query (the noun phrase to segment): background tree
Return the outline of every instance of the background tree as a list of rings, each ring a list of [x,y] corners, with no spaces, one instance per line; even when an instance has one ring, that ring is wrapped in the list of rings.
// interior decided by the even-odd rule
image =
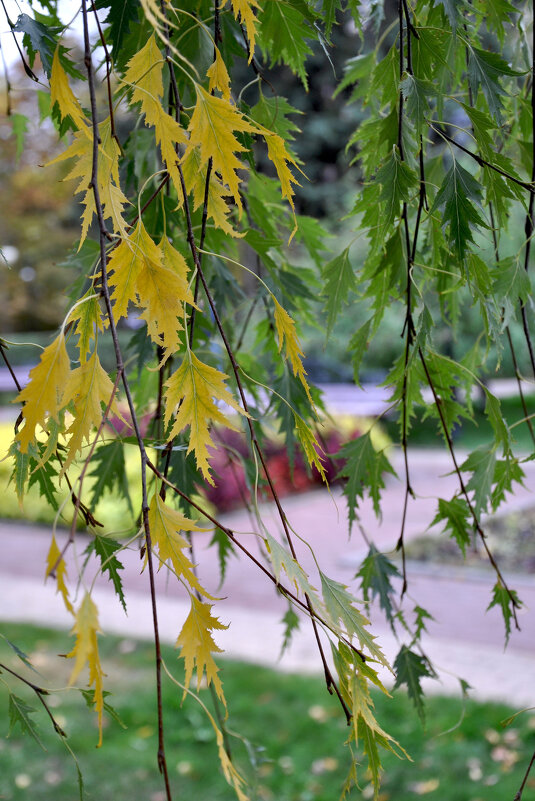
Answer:
[[[497,575],[490,605],[502,609],[507,639],[522,603],[490,551],[480,519],[523,479],[522,460],[498,400],[482,380],[510,348],[530,437],[533,433],[510,327],[519,319],[528,363],[535,370],[528,315],[535,159],[533,125],[532,41],[525,34],[531,11],[506,3],[400,2],[385,19],[378,3],[362,12],[358,3],[233,0],[229,3],[99,0],[91,8],[82,0],[83,65],[67,48],[69,34],[53,1],[7,22],[15,36],[22,34],[24,79],[50,87],[47,101],[39,95],[42,120],[51,119],[63,146],[47,165],[50,174],[65,164],[64,180],[81,201],[81,237],[68,265],[74,280],[62,325],[18,395],[21,411],[10,452],[18,497],[35,481],[61,517],[70,517],[70,537],[61,551],[53,536],[46,567],[73,618],[72,685],[86,667],[100,733],[107,704],[98,647],[99,615],[82,567],[82,600],[75,609],[66,580],[65,555],[81,525],[92,534],[88,551],[98,558],[124,605],[120,552],[141,540],[153,610],[159,729],[158,759],[167,798],[173,797],[165,750],[162,670],[189,695],[205,676],[213,694],[214,714],[204,709],[215,732],[223,773],[241,799],[248,795],[227,740],[225,694],[214,657],[219,620],[213,587],[203,587],[195,571],[194,532],[211,524],[223,571],[233,548],[246,555],[287,600],[286,639],[301,614],[313,628],[328,690],[336,695],[348,724],[351,763],[346,790],[356,778],[357,755],[362,749],[378,795],[382,749],[406,753],[375,717],[370,686],[386,692],[376,666],[390,666],[349,589],[320,571],[309,577],[298,560],[306,545],[289,525],[264,453],[268,426],[277,425],[293,462],[299,454],[323,479],[331,462],[344,484],[351,525],[357,519],[359,499],[370,494],[378,515],[385,474],[393,471],[386,449],[376,449],[371,431],[345,443],[336,455],[323,453],[321,396],[308,380],[295,321],[316,322],[318,294],[323,298],[324,326],[328,338],[344,305],[351,301],[355,328],[347,345],[357,382],[368,345],[381,330],[387,309],[396,309],[401,346],[387,377],[404,455],[405,491],[398,542],[403,572],[401,599],[394,599],[391,562],[372,545],[359,573],[364,599],[378,594],[391,625],[401,630],[402,644],[393,666],[396,686],[406,685],[418,711],[422,710],[421,678],[435,673],[420,643],[426,610],[400,611],[407,587],[404,552],[405,517],[413,494],[408,443],[413,422],[423,415],[434,420],[459,481],[454,496],[439,499],[436,519],[463,550],[479,539]],[[310,187],[297,200],[296,187],[309,181],[300,154],[297,109],[277,90],[277,66],[285,64],[312,99],[333,76],[332,41],[345,40],[354,51],[335,95],[352,107],[340,120],[362,120],[348,141],[357,151],[359,183],[349,214],[355,230],[343,251],[327,255],[327,231],[301,210],[329,211],[329,194]],[[215,474],[216,450],[244,466],[244,496],[257,517],[260,555],[227,528],[203,499],[203,488],[222,480]],[[162,664],[154,572],[165,564],[190,596],[191,610],[176,637],[185,673],[179,680]],[[473,416],[475,392],[483,393],[493,439],[460,462],[454,447],[454,427]],[[133,509],[131,530],[119,533],[100,528],[95,505],[111,491]],[[451,343],[467,310],[477,315],[476,335],[459,360],[452,359]],[[257,508],[264,492],[277,504],[284,542],[267,533]],[[125,473],[124,447],[133,442],[139,454],[139,474],[131,487]],[[119,330],[128,320],[140,326],[124,352]],[[105,340],[113,347],[115,367],[105,370],[100,357]],[[367,239],[364,263],[353,262],[356,240]],[[57,495],[62,482],[69,486],[70,513]],[[244,453],[228,440],[228,431],[241,431]],[[314,47],[323,69],[306,72]],[[12,694],[12,719],[27,721]],[[17,114],[18,147],[22,147],[24,122]],[[59,736],[66,736],[46,706]]]

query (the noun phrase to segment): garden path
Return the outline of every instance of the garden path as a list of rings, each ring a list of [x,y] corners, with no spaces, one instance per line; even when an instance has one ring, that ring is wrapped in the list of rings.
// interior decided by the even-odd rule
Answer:
[[[512,577],[511,583],[526,605],[518,615],[522,630],[512,632],[508,648],[504,651],[503,624],[495,608],[484,614],[491,597],[492,576],[477,572],[430,568],[416,571],[409,565],[409,594],[404,604],[409,614],[416,602],[433,614],[424,643],[427,653],[440,670],[440,682],[427,680],[428,691],[459,692],[459,676],[473,685],[476,697],[504,700],[521,707],[535,704],[535,576]],[[254,565],[242,558],[231,558],[223,587],[218,590],[219,574],[216,555],[207,547],[211,534],[195,534],[196,559],[200,565],[200,577],[205,586],[222,600],[217,602],[217,613],[223,622],[232,621],[228,631],[218,632],[217,641],[228,656],[283,669],[316,672],[321,669],[310,625],[304,620],[290,648],[279,662],[283,629],[280,621],[287,604]],[[43,582],[43,567],[50,539],[43,528],[5,521],[0,523],[0,585],[2,589],[0,619],[31,622],[50,626],[69,627],[73,624],[51,584]],[[337,488],[331,494],[321,489],[284,499],[284,505],[291,527],[310,542],[325,573],[358,591],[353,577],[368,547],[357,529],[349,542],[343,497]],[[128,612],[127,617],[104,579],[98,578],[94,591],[103,631],[129,637],[151,638],[152,623],[147,574],[141,572],[142,563],[136,550],[120,555],[125,566]],[[409,502],[406,533],[407,539],[425,532],[436,512],[435,493],[439,476],[455,490],[455,476],[447,475],[452,467],[443,453],[432,450],[416,450],[411,454],[411,479],[417,498]],[[398,538],[404,489],[403,482],[390,476],[384,493],[383,520],[379,525],[368,500],[361,506],[360,521],[367,535],[382,550],[393,549]],[[189,605],[180,587],[166,580],[163,570],[158,578],[160,627],[164,641],[175,642]],[[254,550],[257,540],[246,512],[239,511],[221,516],[224,523],[238,533],[239,538]],[[375,632],[388,657],[394,658],[399,646],[377,608],[370,610]],[[508,510],[532,503],[535,486],[535,462],[526,463],[527,480],[507,505]],[[263,505],[265,523],[274,535],[279,527],[272,504]],[[314,570],[310,551],[297,539],[297,548],[306,569]],[[403,475],[400,455],[393,455],[398,475]],[[79,535],[78,555],[84,548],[84,536]]]

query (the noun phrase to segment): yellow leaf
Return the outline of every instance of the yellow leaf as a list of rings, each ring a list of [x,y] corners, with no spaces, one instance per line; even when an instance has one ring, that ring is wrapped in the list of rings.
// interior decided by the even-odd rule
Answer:
[[[256,18],[253,9],[259,8],[259,3],[255,0],[231,0],[234,15],[237,19],[240,16],[246,28],[250,46],[249,61],[250,62],[253,56],[256,36]]]
[[[297,434],[310,466],[314,466],[320,474],[323,481],[327,482],[325,470],[323,466],[321,453],[323,452],[314,434],[310,428],[301,417],[294,413],[294,421]]]
[[[194,572],[194,566],[186,554],[189,549],[189,545],[186,539],[180,535],[180,531],[207,531],[198,527],[195,522],[167,506],[156,492],[150,504],[149,513],[149,523],[153,545],[157,548],[160,561],[160,566],[169,559],[177,576],[185,579],[191,587],[206,597],[213,600],[212,596],[201,586]]]
[[[300,185],[293,175],[288,166],[287,161],[299,169],[297,163],[291,154],[287,150],[284,141],[279,135],[270,133],[263,131],[268,150],[268,156],[275,166],[281,185],[282,194],[289,202],[292,208],[295,209],[293,200],[294,194],[292,184]]]
[[[74,324],[74,332],[78,337],[79,360],[83,364],[87,359],[87,355],[90,349],[90,343],[96,337],[96,332],[103,329],[103,322],[98,297],[91,288],[70,313],[68,318],[68,322]]]
[[[106,407],[110,400],[113,390],[113,384],[106,372],[102,367],[96,350],[91,357],[72,372],[65,386],[62,401],[63,407],[73,402],[73,421],[65,433],[70,436],[67,456],[62,467],[61,476],[65,473],[77,453],[81,451],[84,439],[88,442],[92,430],[100,425],[103,414],[102,403]],[[115,414],[122,418],[114,400],[112,407]]]
[[[195,85],[197,100],[188,128],[190,135],[189,144],[185,154],[185,159],[192,148],[200,147],[200,167],[206,167],[211,157],[213,171],[220,174],[223,182],[229,189],[239,209],[242,207],[239,191],[240,180],[236,171],[245,167],[234,154],[247,150],[238,140],[232,132],[256,133],[259,129],[249,122],[226,100],[211,95],[198,84]]]
[[[113,252],[108,264],[108,270],[112,273],[109,279],[115,319],[117,320],[127,315],[128,305],[131,300],[144,310],[140,316],[147,322],[147,330],[154,342],[163,346],[165,350],[165,357],[181,348],[178,333],[183,327],[179,320],[183,315],[183,303],[194,301],[184,273],[187,268],[181,256],[167,240],[163,240],[164,248],[159,248],[148,234],[141,220],[139,220],[133,233],[121,242]],[[164,260],[170,265],[165,267]]]
[[[172,271],[177,275],[180,282],[180,289],[178,293],[181,300],[191,305],[195,306],[194,297],[189,285],[188,278],[189,268],[185,258],[178,250],[174,248],[168,238],[164,235],[160,241],[159,246],[162,253],[162,263],[164,267]]]
[[[156,38],[153,34],[142,49],[132,57],[128,64],[125,74],[125,82],[133,86],[132,101],[141,103],[141,109],[145,117],[146,125],[154,127],[156,139],[160,147],[162,156],[180,199],[181,197],[181,183],[177,163],[179,158],[176,149],[180,145],[185,145],[188,141],[185,132],[176,120],[167,113],[162,106],[161,99],[164,90],[162,77],[164,60],[156,42]]]
[[[66,658],[75,658],[75,663],[69,681],[69,686],[73,685],[86,663],[89,668],[89,686],[94,685],[94,697],[93,701],[98,717],[99,736],[98,747],[102,742],[102,717],[104,704],[103,695],[103,678],[104,674],[100,663],[97,638],[97,634],[100,630],[98,618],[98,610],[87,591],[76,615],[75,622],[71,634],[76,634],[76,641],[73,649]]]
[[[226,705],[222,685],[218,675],[218,668],[212,656],[212,652],[223,652],[215,643],[212,636],[212,630],[222,630],[229,628],[211,614],[212,605],[202,602],[192,595],[190,612],[177,639],[175,647],[181,647],[180,655],[185,661],[185,686],[189,686],[194,668],[197,672],[197,690],[199,690],[203,675],[205,671],[208,684],[213,684],[219,699]]]
[[[272,295],[275,306],[275,322],[279,344],[279,353],[285,344],[285,357],[290,360],[294,375],[298,376],[305,389],[310,402],[313,404],[313,402],[305,376],[307,375],[302,363],[303,352],[302,352],[295,328],[295,323],[286,311],[279,303]]]
[[[213,445],[209,429],[212,421],[220,422],[230,428],[235,428],[214,402],[214,399],[227,404],[241,414],[246,415],[223,383],[229,377],[199,360],[192,351],[188,351],[181,365],[166,383],[167,390],[165,396],[165,422],[167,426],[178,406],[173,426],[169,434],[169,441],[189,425],[190,433],[188,452],[194,451],[198,467],[203,473],[206,480],[213,485],[214,483],[209,471],[208,455],[208,447]]]
[[[110,219],[115,232],[126,236],[126,226],[122,215],[125,206],[129,202],[120,189],[119,168],[120,149],[111,132],[111,122],[109,117],[99,124],[99,137],[97,182],[105,220]],[[95,211],[94,193],[91,187],[93,160],[93,141],[91,129],[85,127],[74,135],[73,142],[65,151],[49,162],[47,166],[72,158],[77,160],[64,180],[80,179],[74,193],[84,192],[83,204],[81,245],[85,239]]]
[[[26,454],[29,444],[35,439],[35,429],[37,425],[44,427],[48,417],[56,419],[61,407],[61,397],[70,373],[70,362],[65,345],[64,334],[60,333],[56,339],[48,346],[42,352],[39,364],[30,371],[30,381],[17,397],[16,402],[24,403],[22,412],[25,423],[24,427],[18,433],[16,438],[20,443],[21,452]]]
[[[219,90],[226,100],[230,101],[231,97],[230,88],[230,79],[225,62],[221,56],[219,49],[215,48],[215,59],[211,66],[208,69],[206,74],[209,79],[209,91]]]
[[[79,128],[87,127],[88,123],[80,104],[73,92],[69,84],[67,75],[60,62],[59,55],[59,44],[55,52],[52,65],[50,84],[51,105],[58,104],[60,114],[63,120],[66,116],[70,116],[75,125]]]
[[[58,560],[60,556],[60,552],[54,535],[53,535],[47,558],[45,577],[51,576],[53,570],[55,572],[57,592],[61,594],[65,605],[68,611],[74,615],[74,609],[69,598],[69,592],[65,582],[67,578],[67,570],[64,559]]]
[[[200,148],[190,148],[185,155],[182,164],[182,168],[184,179],[188,193],[193,192],[193,206],[195,211],[204,204],[206,183],[207,167],[201,165]],[[240,237],[244,235],[236,232],[228,220],[230,209],[225,198],[228,192],[214,174],[213,169],[211,173],[208,194],[207,216],[213,220],[214,224],[228,234],[234,237]]]

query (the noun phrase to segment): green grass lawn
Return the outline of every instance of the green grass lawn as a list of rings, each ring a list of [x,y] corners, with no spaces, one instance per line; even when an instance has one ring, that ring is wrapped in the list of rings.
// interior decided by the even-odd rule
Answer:
[[[474,449],[493,440],[493,430],[480,404],[474,403],[474,421],[463,420],[462,425],[454,430],[454,442],[457,447],[466,450]],[[444,447],[444,442],[439,423],[435,417],[424,418],[425,408],[418,408],[417,413],[417,418],[411,422],[411,428],[409,436],[409,446],[420,447]],[[520,399],[515,396],[500,399],[501,408],[506,422],[510,425],[518,423],[512,430],[513,440],[521,450],[532,451],[533,443],[527,424],[518,422],[524,419],[524,413]],[[395,442],[399,436],[399,421],[392,419],[383,420],[384,428]],[[525,399],[529,411],[533,412],[535,408],[535,396],[529,394]]]
[[[338,708],[319,679],[284,675],[263,668],[224,661],[222,675],[230,711],[229,728],[247,740],[232,737],[232,747],[237,762],[250,781],[250,797],[262,801],[337,801],[348,766],[348,753],[343,744],[347,730]],[[503,705],[467,703],[462,724],[445,734],[462,716],[461,700],[429,698],[425,731],[404,694],[397,692],[393,700],[376,697],[377,718],[411,755],[413,763],[385,756],[386,773],[379,798],[383,801],[408,801],[422,794],[443,801],[493,801],[513,799],[535,744],[535,713],[524,713],[506,730],[500,724],[511,712]],[[114,720],[107,720],[102,748],[97,749],[96,722],[76,689],[50,695],[54,714],[68,734],[68,742],[79,759],[88,798],[100,801],[164,801],[163,787],[156,765],[157,734],[152,647],[147,645],[105,636],[100,641],[110,699],[127,728],[123,730]],[[174,797],[183,801],[224,801],[235,797],[219,771],[213,732],[200,706],[189,697],[181,708],[179,692],[170,681],[164,683],[168,760]],[[75,765],[52,729],[42,708],[34,714],[46,752],[17,728],[8,739],[0,739],[0,798],[65,801],[78,798]],[[56,655],[69,651],[73,639],[66,634],[17,625],[3,625],[1,631],[29,655],[41,676],[29,672],[1,638],[0,661],[49,687],[65,687],[71,666]],[[4,672],[0,676],[28,705],[39,706],[32,694]],[[350,799],[372,798],[373,794],[363,768],[360,774],[361,791],[353,790]],[[175,675],[181,676],[175,650],[164,648],[164,658]],[[4,709],[3,734],[8,732],[7,691],[0,683],[0,708]],[[526,789],[526,801],[534,794],[535,776]],[[204,702],[210,706],[210,694],[202,691]]]

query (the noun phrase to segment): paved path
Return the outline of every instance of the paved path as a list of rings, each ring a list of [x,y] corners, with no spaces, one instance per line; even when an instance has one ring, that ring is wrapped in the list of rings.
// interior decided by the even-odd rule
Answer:
[[[408,614],[416,602],[433,614],[424,648],[440,670],[440,682],[428,682],[428,690],[458,692],[458,676],[468,680],[478,697],[505,700],[520,707],[535,704],[535,577],[518,578],[513,583],[526,605],[519,615],[522,632],[513,631],[508,649],[504,652],[503,624],[496,608],[485,614],[491,596],[492,576],[471,571],[409,571],[410,594],[405,603]],[[217,641],[227,655],[288,670],[319,672],[319,661],[310,626],[305,619],[288,653],[278,662],[282,633],[281,618],[287,608],[284,601],[254,565],[240,557],[231,559],[223,588],[219,589],[219,570],[214,550],[208,548],[210,533],[195,534],[195,555],[203,584],[222,600],[217,602],[217,613],[223,622],[232,623],[226,632],[218,632]],[[68,628],[73,625],[51,583],[44,584],[42,576],[50,536],[41,528],[8,522],[0,523],[0,618]],[[349,541],[344,500],[339,491],[318,490],[284,500],[284,504],[291,527],[309,541],[325,574],[358,590],[354,577],[367,548],[358,530]],[[139,554],[133,550],[120,556],[125,566],[128,607],[127,617],[103,578],[96,579],[95,594],[104,631],[130,637],[151,638],[152,626],[147,574],[142,572]],[[411,481],[418,498],[409,504],[406,533],[408,539],[426,530],[436,511],[435,496],[438,477],[454,492],[455,477],[447,474],[451,466],[443,454],[428,451],[414,451],[411,460]],[[367,500],[361,507],[361,522],[367,534],[382,551],[392,549],[399,535],[400,513],[404,490],[402,482],[390,477],[384,495],[384,518],[379,525]],[[181,588],[167,579],[163,570],[158,578],[160,623],[164,640],[174,642],[189,608]],[[224,520],[254,552],[258,540],[247,514],[241,511],[225,515]],[[399,646],[378,610],[374,608],[371,615],[375,632],[388,656],[394,658]],[[510,508],[530,504],[535,488],[535,463],[527,463],[527,482],[509,503]],[[274,535],[280,529],[273,505],[266,504],[262,510],[265,524]],[[314,566],[308,549],[298,541],[299,554],[314,583]],[[79,536],[78,558],[85,547],[84,536]],[[90,565],[87,574],[89,583],[94,577],[95,567]]]

